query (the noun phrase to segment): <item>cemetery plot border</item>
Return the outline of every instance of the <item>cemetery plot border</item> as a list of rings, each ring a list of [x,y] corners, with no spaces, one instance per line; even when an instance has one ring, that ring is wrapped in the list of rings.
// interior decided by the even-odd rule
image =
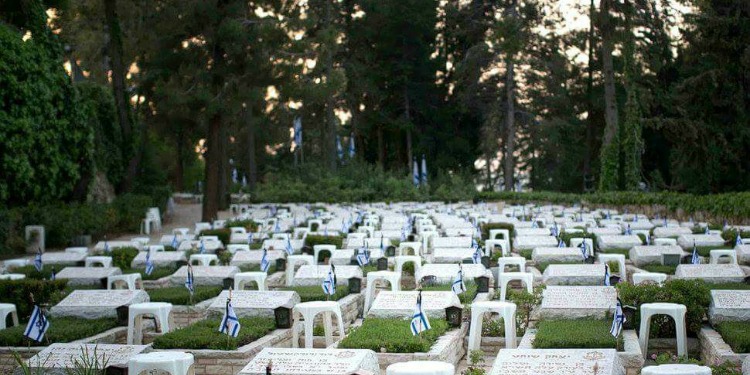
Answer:
[[[708,326],[704,326],[698,333],[698,337],[700,342],[700,347],[701,357],[708,366],[714,366],[721,365],[728,362],[739,368],[744,361],[750,357],[750,353],[735,353],[729,345],[716,330]]]

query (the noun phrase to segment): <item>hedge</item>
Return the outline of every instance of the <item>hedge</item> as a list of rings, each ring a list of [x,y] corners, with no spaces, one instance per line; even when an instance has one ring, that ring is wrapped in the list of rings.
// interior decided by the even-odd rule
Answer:
[[[448,330],[448,325],[445,320],[433,318],[429,320],[431,328],[417,336],[413,336],[410,328],[410,320],[401,319],[367,318],[360,327],[354,328],[337,346],[344,349],[368,349],[379,353],[384,351],[388,353],[421,353],[428,352],[436,340]]]
[[[750,322],[722,322],[715,326],[716,330],[720,333],[725,342],[730,346],[735,353],[750,353]]]
[[[67,280],[58,280],[52,281],[46,280],[23,279],[19,280],[0,280],[0,300],[4,303],[12,303],[16,305],[19,319],[23,320],[30,316],[34,307],[30,302],[30,294],[33,294],[34,299],[37,304],[41,303],[53,306],[64,298],[64,292],[67,284]]]
[[[171,303],[174,305],[190,305],[190,297],[188,289],[183,286],[178,286],[176,287],[160,288],[147,291],[150,297],[150,302],[166,302]],[[212,298],[216,297],[222,292],[222,287],[218,286],[196,286],[195,289],[192,302],[197,303]]]
[[[2,330],[0,330],[0,346],[26,346],[31,341],[33,346],[44,345],[47,343],[66,343],[95,335],[113,328],[117,327],[117,321],[114,319],[96,319],[92,320],[68,317],[56,318],[49,317],[49,327],[43,339],[43,343],[37,343],[26,338],[23,334],[27,325],[23,324]]]
[[[139,251],[137,248],[131,247],[123,247],[114,249],[110,252],[109,256],[111,256],[113,261],[112,265],[121,269],[128,269],[131,265],[134,258],[138,255]]]
[[[246,231],[254,233],[257,231],[258,225],[254,220],[234,220],[230,219],[225,222],[225,228],[240,227],[245,227]]]
[[[337,249],[343,249],[343,244],[344,236],[334,236],[328,235],[330,236],[316,235],[307,235],[305,241],[305,245],[312,247],[315,245],[322,245],[326,244],[331,245],[335,245]]]
[[[489,239],[489,231],[492,229],[506,229],[509,231],[510,237],[514,237],[514,225],[509,223],[486,223],[480,225],[481,237],[483,239]],[[507,239],[511,242],[510,239],[511,238]]]
[[[239,320],[241,326],[238,337],[234,338],[226,334],[219,332],[221,321],[217,319],[203,320],[184,328],[178,329],[155,338],[152,346],[156,349],[201,349],[224,350],[235,350],[240,347],[251,343],[259,339],[275,328],[274,320],[269,318],[253,317],[241,318]]]
[[[199,235],[202,236],[217,236],[218,238],[224,245],[229,245],[231,236],[231,231],[228,227],[226,228],[206,230],[201,231]]]
[[[610,333],[611,321],[594,319],[579,319],[575,320],[544,320],[538,323],[537,328],[536,336],[533,342],[534,349],[549,349],[553,348],[566,349],[577,349],[622,348],[622,335],[616,340]]]

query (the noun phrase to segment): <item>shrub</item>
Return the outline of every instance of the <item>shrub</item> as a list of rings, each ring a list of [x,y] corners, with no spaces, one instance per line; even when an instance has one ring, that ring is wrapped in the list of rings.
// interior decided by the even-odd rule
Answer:
[[[716,330],[720,333],[722,337],[730,346],[735,353],[750,353],[750,322],[741,322],[724,322],[720,323],[715,326]]]
[[[541,304],[542,296],[545,286],[540,285],[533,288],[533,292],[529,293],[525,289],[521,290],[516,290],[510,289],[506,292],[508,293],[506,300],[515,303],[517,307],[516,316],[516,326],[519,331],[528,328],[531,320],[531,316],[534,309]],[[496,298],[498,299],[500,291],[496,290]]]
[[[318,301],[324,301],[328,300],[337,301],[349,295],[348,285],[337,285],[335,294],[331,296],[327,296],[324,292],[321,286],[297,286],[284,288],[285,290],[296,291],[300,296],[301,302]]]
[[[596,235],[592,233],[584,232],[583,233],[579,232],[570,233],[568,232],[560,233],[559,238],[564,241],[567,246],[570,246],[572,238],[587,238],[591,239],[594,244],[595,250],[597,247],[597,242]]]
[[[686,326],[688,334],[695,336],[702,326],[702,319],[705,314],[710,303],[710,295],[708,286],[701,280],[672,279],[665,282],[663,287],[653,284],[642,284],[636,285],[625,283],[616,284],[623,304],[637,307],[633,323],[638,330],[640,323],[640,305],[645,303],[664,302],[682,304],[687,307]],[[664,315],[657,315],[652,318],[651,329],[651,337],[675,337],[674,320]]]
[[[130,268],[133,260],[138,254],[139,250],[133,247],[124,247],[118,248],[112,250],[110,254],[112,258],[113,262],[113,266],[121,269],[125,269]]]
[[[202,320],[187,327],[181,328],[157,337],[152,344],[155,349],[201,349],[224,350],[235,350],[240,347],[251,343],[263,337],[275,328],[274,320],[269,318],[253,317],[241,318],[239,320],[241,326],[238,337],[234,338],[226,334],[219,332],[221,321],[216,319],[206,320]]]
[[[32,293],[37,304],[48,304],[52,306],[58,303],[64,296],[64,291],[67,284],[67,280],[57,280],[53,281],[45,280],[23,279],[21,280],[0,280],[0,295],[4,303],[12,303],[16,305],[18,316],[22,319],[31,315],[33,308],[30,299]]]
[[[148,290],[151,302],[166,302],[171,303],[174,305],[190,305],[190,297],[188,289],[183,286],[178,286],[176,287],[160,288],[158,289]],[[196,286],[192,302],[197,303],[212,298],[216,297],[222,292],[222,287],[218,286]]]
[[[247,219],[249,220],[228,220],[224,223],[226,228],[237,227],[243,227],[249,232],[256,232],[258,227],[258,224],[253,220]]]
[[[204,230],[200,232],[200,236],[217,236],[222,243],[226,245],[230,243],[231,231],[229,228],[223,228],[219,229]]]
[[[343,249],[343,242],[344,236],[334,236],[312,235],[308,235],[305,240],[305,245],[312,247],[315,245],[321,245],[326,244],[331,245],[335,245],[337,249]]]
[[[488,223],[480,225],[481,237],[483,239],[489,239],[489,231],[492,229],[506,229],[509,231],[511,238],[514,236],[514,225],[509,223]]]
[[[622,348],[622,335],[616,340],[610,333],[611,321],[592,319],[582,319],[578,320],[544,320],[538,323],[537,328],[536,336],[533,342],[534,349],[547,349],[551,348],[570,349],[575,349]]]
[[[645,265],[640,267],[640,268],[649,272],[662,273],[664,273],[670,275],[674,275],[677,266],[664,265],[656,264],[648,264],[650,265]]]
[[[56,318],[49,317],[49,322],[50,326],[43,339],[47,343],[65,343],[89,337],[113,328],[117,327],[117,321],[114,319],[98,319],[90,320],[70,317]],[[12,327],[0,331],[0,346],[26,346],[31,341],[24,336],[25,324]]]
[[[379,353],[383,349],[388,353],[421,353],[428,352],[437,339],[449,329],[446,321],[442,319],[429,319],[431,329],[423,332],[418,336],[411,335],[410,320],[399,319],[367,318],[360,327],[353,329],[339,344],[338,348],[355,349],[369,349]]]
[[[30,279],[43,280],[50,280],[53,269],[57,272],[66,267],[65,265],[43,265],[42,271],[38,271],[35,266],[31,265],[19,267],[13,269],[13,273],[18,273],[26,275],[26,277]]]

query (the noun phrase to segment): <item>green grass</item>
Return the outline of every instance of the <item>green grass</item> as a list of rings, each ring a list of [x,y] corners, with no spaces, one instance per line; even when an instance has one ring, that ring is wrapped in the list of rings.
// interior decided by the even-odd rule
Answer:
[[[538,323],[536,336],[533,342],[533,348],[538,349],[556,348],[565,349],[577,349],[622,348],[622,335],[616,340],[610,333],[611,321],[607,320],[583,319],[579,320],[545,320]]]
[[[736,353],[750,353],[750,322],[724,322],[716,325],[715,328],[721,335],[724,340],[732,349]]]
[[[638,267],[649,272],[660,273],[664,273],[670,275],[674,275],[677,266],[664,265],[656,264],[651,264],[643,266]]]
[[[750,285],[742,282],[730,282],[728,283],[706,283],[707,287],[711,290],[750,290]]]
[[[151,302],[166,302],[171,303],[174,305],[189,305],[190,299],[188,288],[182,286],[163,288],[148,290]],[[219,286],[196,286],[193,298],[193,303],[197,303],[218,296],[223,288]]]
[[[369,349],[379,353],[383,347],[387,353],[403,353],[428,352],[437,339],[448,330],[448,323],[442,319],[429,319],[431,329],[421,333],[421,337],[412,335],[410,328],[410,320],[402,319],[366,318],[362,325],[351,332],[339,343],[339,348],[356,349]]]
[[[709,257],[710,255],[710,250],[723,249],[732,249],[735,247],[733,246],[727,246],[723,245],[725,246],[697,246],[697,251],[700,256],[705,257]],[[690,247],[687,251],[691,253],[692,253],[692,247]]]
[[[239,318],[241,326],[237,339],[219,332],[220,320],[216,319],[200,321],[190,326],[172,331],[156,338],[153,343],[154,349],[202,349],[225,350],[235,350],[240,347],[253,342],[264,336],[275,328],[275,324],[273,319],[267,318],[251,317],[253,318]]]
[[[527,259],[527,260],[531,260],[532,258],[533,249],[524,249],[518,251],[519,255]]]
[[[260,272],[260,265],[258,264],[246,264],[239,267],[242,272]],[[269,266],[267,273],[269,275],[271,275],[277,271],[276,267],[275,262],[272,262]]]
[[[473,281],[465,280],[466,291],[458,295],[459,299],[462,304],[471,304],[476,296],[478,285]],[[434,285],[428,286],[423,286],[423,291],[452,291],[451,284],[438,284]]]
[[[66,343],[92,336],[113,328],[117,327],[117,323],[115,319],[100,319],[90,320],[68,317],[62,318],[49,318],[50,326],[43,339],[43,343],[38,343],[31,341],[32,346],[46,345],[49,343]],[[24,333],[26,327],[26,323],[3,330],[0,330],[0,346],[27,346],[30,340],[25,338]]]
[[[327,296],[324,292],[321,286],[296,286],[292,287],[288,287],[283,289],[297,292],[300,296],[301,302],[318,301],[326,301]],[[329,300],[339,300],[345,297],[349,294],[348,285],[337,285],[335,294],[329,297]]]
[[[125,274],[140,273],[143,280],[157,280],[161,278],[170,276],[177,271],[177,267],[155,267],[150,276],[145,273],[145,265],[141,268],[130,268],[122,269],[122,273]]]

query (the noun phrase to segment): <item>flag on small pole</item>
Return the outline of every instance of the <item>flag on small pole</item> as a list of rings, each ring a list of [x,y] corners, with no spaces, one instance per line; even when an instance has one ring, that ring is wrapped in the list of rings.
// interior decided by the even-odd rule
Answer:
[[[194,282],[193,269],[191,264],[187,264],[187,274],[185,284],[185,286],[189,291],[191,297],[191,299],[194,292]]]
[[[580,249],[581,247],[581,253],[584,261],[588,259],[589,255],[588,254],[587,245],[585,240],[585,238],[579,246]]]
[[[565,247],[565,243],[562,239],[558,237],[558,248],[563,248]]]
[[[248,235],[248,246],[251,246],[253,242],[254,236],[255,235],[251,232],[249,232]]]
[[[740,235],[739,230],[738,233],[736,237],[735,244],[736,245],[738,246],[743,245],[742,239]]]
[[[422,165],[421,184],[426,186],[428,177],[427,171],[427,168],[426,161],[424,153],[422,156]]]
[[[416,157],[414,157],[413,160],[413,183],[415,187],[419,187],[420,181],[419,167],[417,161]]]
[[[478,246],[476,246],[475,249],[474,253],[472,255],[472,260],[473,264],[479,264],[481,263],[481,259],[483,255],[482,249]]]
[[[199,253],[202,254],[204,254],[206,250],[205,246],[204,241],[202,238],[200,241]]]
[[[38,305],[34,305],[34,308],[30,319],[24,332],[24,336],[25,336],[37,342],[41,342],[45,334],[48,329],[50,324],[46,317],[42,308]],[[33,302],[33,295],[32,297],[32,304]]]
[[[616,307],[612,324],[610,331],[611,335],[617,338],[620,334],[624,324],[627,321],[624,314],[621,301],[618,296],[617,300]]]
[[[43,267],[42,256],[42,252],[40,247],[39,247],[36,255],[34,261],[34,265],[37,271],[40,272],[42,271]]]
[[[294,254],[294,250],[293,248],[290,240],[288,236],[287,239],[287,241],[285,247],[285,249],[288,255],[292,255]]]
[[[606,263],[605,265],[604,284],[606,286],[611,286],[610,279],[609,267]]]
[[[268,258],[267,249],[264,248],[260,265],[260,268],[262,272],[267,272],[270,266],[270,262]]]
[[[458,295],[466,291],[466,287],[463,278],[463,277],[461,265],[459,262],[459,269],[455,279],[454,280],[451,287],[452,291],[457,295]]]
[[[151,252],[150,248],[149,248],[146,253],[145,268],[145,274],[147,275],[151,275],[154,269],[154,265],[152,261],[151,260]]]
[[[50,281],[55,281],[56,279],[56,270],[54,266],[53,265],[50,277]]]
[[[225,313],[222,319],[219,331],[228,335],[235,338],[238,336],[241,326],[238,318],[234,311],[231,302],[232,294],[232,290],[230,287],[229,294],[226,304]]]
[[[335,272],[335,267],[332,263],[331,265],[326,278],[323,282],[322,287],[324,292],[327,296],[327,299],[336,293],[336,281],[337,283]]]
[[[339,159],[339,160],[343,160],[344,154],[343,148],[341,142],[340,136],[338,135],[336,135],[336,141],[337,155]]]
[[[352,160],[354,158],[355,154],[355,138],[353,132],[350,136],[349,141],[350,139],[349,148],[349,156]]]
[[[105,253],[109,253],[110,252],[110,248],[107,240],[107,236],[105,234],[104,239],[104,249]]]
[[[175,249],[176,250],[178,249],[178,245],[179,245],[177,238],[177,234],[175,233],[171,242],[171,247]]]
[[[364,267],[365,265],[369,264],[370,259],[368,254],[365,248],[360,248],[358,251],[356,258],[358,263],[360,267]]]
[[[700,259],[699,255],[697,251],[697,247],[695,241],[694,241],[692,254],[691,263],[694,264],[700,264]]]
[[[431,328],[427,317],[424,313],[422,309],[422,292],[420,288],[418,295],[415,309],[410,325],[411,331],[414,336],[418,335],[422,332],[430,329]]]

